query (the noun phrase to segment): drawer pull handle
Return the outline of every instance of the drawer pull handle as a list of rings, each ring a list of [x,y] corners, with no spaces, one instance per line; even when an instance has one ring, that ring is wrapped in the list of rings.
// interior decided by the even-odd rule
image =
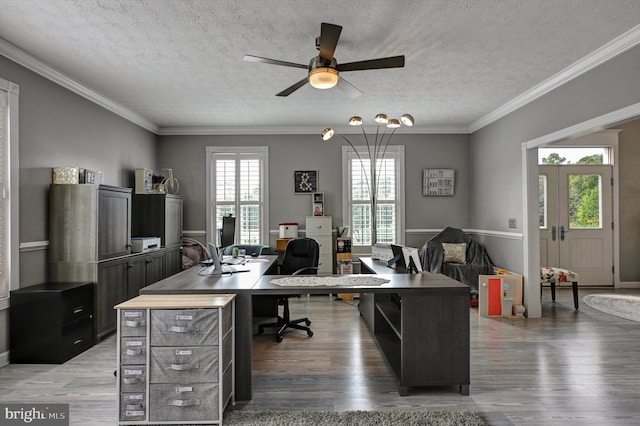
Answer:
[[[79,344],[83,342],[83,339],[81,338],[77,339],[76,339],[73,344],[75,345]]]
[[[198,327],[189,327],[175,326],[171,326],[169,330],[170,332],[183,333],[197,332],[199,331]]]
[[[125,407],[126,410],[143,410],[144,408],[142,403],[138,404],[126,404]]]
[[[169,406],[182,407],[187,407],[191,406],[200,405],[200,399],[185,400],[181,400],[177,399],[179,400],[170,400],[168,404]]]
[[[177,371],[186,371],[195,369],[199,369],[199,363],[195,363],[193,364],[171,364],[169,368],[172,370]]]
[[[138,327],[142,327],[145,326],[145,321],[143,320],[137,320],[139,321],[133,320],[127,320],[123,322],[123,325],[134,328]]]
[[[130,349],[129,347],[126,351],[126,355],[133,356],[142,354],[142,348],[134,349]]]
[[[83,312],[84,309],[83,306],[79,306],[73,309],[73,314],[78,314],[82,312]]]
[[[144,383],[144,378],[142,377],[124,377],[123,379],[123,383],[128,384]]]

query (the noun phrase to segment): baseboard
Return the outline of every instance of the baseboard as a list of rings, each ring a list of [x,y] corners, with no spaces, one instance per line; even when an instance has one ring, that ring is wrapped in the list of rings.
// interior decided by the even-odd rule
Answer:
[[[625,289],[640,289],[640,282],[620,282],[618,288]]]
[[[0,368],[5,366],[9,364],[10,357],[9,356],[9,351],[5,351],[7,352],[0,353]]]

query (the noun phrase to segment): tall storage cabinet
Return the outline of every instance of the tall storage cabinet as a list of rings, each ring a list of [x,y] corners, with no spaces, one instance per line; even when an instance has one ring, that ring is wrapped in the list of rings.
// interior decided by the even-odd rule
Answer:
[[[325,274],[333,274],[333,252],[332,229],[332,216],[306,216],[306,236],[312,238],[318,242],[320,250],[319,257],[318,273]]]
[[[117,325],[116,316],[113,306],[138,295],[140,288],[179,272],[181,268],[182,200],[180,196],[165,194],[143,194],[132,198],[132,189],[103,185],[79,184],[55,184],[50,186],[49,203],[49,280],[64,282],[89,281],[95,283],[95,332],[98,339],[116,330]],[[131,254],[131,235],[160,236],[164,247],[153,251]]]
[[[131,189],[102,185],[80,184],[55,184],[50,186],[49,201],[49,281],[90,281],[96,284],[95,324],[96,334],[98,338],[115,329],[116,324],[113,306],[127,298],[126,261],[110,262],[103,265],[99,263],[131,254]]]
[[[223,412],[228,403],[234,401],[235,295],[142,295],[116,306],[118,313],[118,409],[118,424],[182,424],[191,423],[222,424]]]

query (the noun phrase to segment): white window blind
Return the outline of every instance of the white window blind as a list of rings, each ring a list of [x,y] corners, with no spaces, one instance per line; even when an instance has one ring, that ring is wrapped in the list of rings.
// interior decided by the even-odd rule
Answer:
[[[375,189],[377,222],[376,233],[376,243],[395,243],[402,244],[404,240],[403,220],[404,166],[404,146],[388,146],[383,156],[380,152],[375,162],[375,170],[372,169],[372,161],[365,147],[356,147],[358,154],[351,147],[343,146],[343,182],[347,182],[343,187],[343,206],[345,206],[344,216],[349,222],[351,229],[353,246],[370,246],[372,242],[372,229],[374,222],[371,206],[373,176],[375,172],[376,191]]]
[[[208,240],[220,245],[218,230],[222,225],[222,217],[230,215],[236,217],[236,231],[235,240],[237,244],[268,244],[267,196],[267,150],[263,147],[245,147],[241,148],[231,147],[209,147],[209,164],[211,180],[208,184],[211,188],[211,208],[209,212],[208,222],[212,224],[208,233]]]

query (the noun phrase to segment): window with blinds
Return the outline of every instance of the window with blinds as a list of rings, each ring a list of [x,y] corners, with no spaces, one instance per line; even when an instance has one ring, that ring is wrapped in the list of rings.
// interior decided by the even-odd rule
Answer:
[[[218,229],[222,228],[222,217],[230,215],[236,218],[236,230],[235,240],[236,244],[261,244],[268,243],[268,222],[266,214],[267,187],[266,183],[267,149],[260,147],[256,148],[210,147],[211,190],[212,200],[209,221],[214,224],[210,227],[216,231],[208,239],[220,246]]]
[[[402,197],[404,182],[404,150],[402,146],[389,146],[384,154],[379,154],[375,162],[375,169],[372,168],[372,160],[364,147],[356,147],[358,154],[352,149],[345,146],[343,150],[343,178],[346,183],[343,204],[349,208],[344,215],[350,222],[353,246],[372,246],[372,228],[376,222],[376,243],[403,243],[402,236]],[[375,193],[375,200],[377,221],[374,221],[371,199]],[[374,174],[376,187],[373,192]]]

